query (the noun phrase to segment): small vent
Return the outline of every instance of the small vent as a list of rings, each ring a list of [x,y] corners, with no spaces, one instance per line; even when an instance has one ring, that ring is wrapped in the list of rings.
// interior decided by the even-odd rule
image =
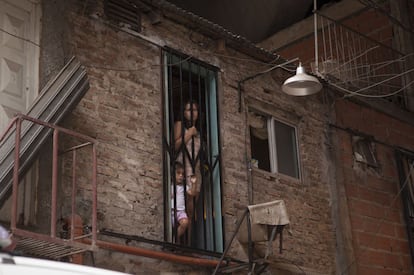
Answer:
[[[375,148],[373,144],[370,140],[369,138],[358,136],[353,136],[352,139],[353,145],[354,157],[357,162],[365,163],[369,166],[374,167],[378,167],[378,164],[375,155]]]
[[[129,1],[121,0],[105,0],[105,13],[108,19],[119,25],[127,27],[137,32],[141,32],[141,18],[140,13],[138,9],[134,4]]]

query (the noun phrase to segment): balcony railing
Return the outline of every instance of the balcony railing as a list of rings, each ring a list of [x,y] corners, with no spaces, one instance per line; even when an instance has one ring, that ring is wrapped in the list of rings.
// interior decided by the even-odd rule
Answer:
[[[317,22],[318,30],[315,41],[317,62],[313,59],[308,61],[312,68],[313,72],[323,78],[331,85],[346,93],[349,96],[360,96],[368,98],[381,98],[392,102],[405,109],[405,98],[404,91],[409,88],[414,82],[409,77],[414,70],[407,65],[411,55],[405,55],[391,47],[392,26],[388,25],[384,28],[372,31],[370,36],[359,33],[346,25],[329,18],[317,12]]]
[[[11,215],[10,228],[14,238],[17,242],[16,250],[32,256],[43,257],[55,259],[94,249],[96,245],[97,235],[97,171],[96,140],[80,133],[38,120],[25,115],[18,115],[12,121],[6,131],[0,138],[0,146],[4,140],[14,140],[13,156],[14,155],[13,167],[12,190]],[[24,175],[21,171],[21,161],[23,156],[21,148],[28,145],[22,142],[22,129],[33,127],[41,131],[45,130],[53,135],[52,166],[50,209],[42,209],[42,211],[50,210],[50,232],[45,232],[37,233],[32,230],[26,230],[18,227],[18,211],[19,199],[23,199],[19,194],[19,182]],[[90,154],[91,166],[90,176],[91,180],[91,199],[92,203],[91,220],[91,232],[84,235],[75,235],[76,227],[75,229],[77,212],[76,205],[77,183],[78,178],[76,172],[78,151],[90,147],[86,154]],[[71,155],[72,172],[71,176],[72,182],[70,205],[70,212],[67,223],[70,227],[69,230],[70,234],[64,238],[60,236],[57,228],[59,223],[57,217],[58,209],[61,209],[62,204],[58,204],[58,186],[61,186],[58,181],[60,157],[70,153]],[[59,145],[60,135],[70,137],[72,141],[82,141],[82,143],[78,144],[59,152]],[[88,244],[82,243],[83,238],[89,238]],[[83,177],[87,171],[83,170]],[[48,198],[42,197],[42,201]]]

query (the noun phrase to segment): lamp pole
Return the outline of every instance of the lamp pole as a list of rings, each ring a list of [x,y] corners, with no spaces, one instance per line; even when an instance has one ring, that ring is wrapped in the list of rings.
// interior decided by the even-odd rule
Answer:
[[[316,14],[317,8],[317,0],[314,0],[314,11],[313,9],[314,17],[314,35],[315,57],[315,74],[318,75],[319,75],[318,58],[318,38],[317,31],[318,33],[317,24],[317,12]]]
[[[239,110],[238,108],[239,114],[242,110],[241,106],[242,106],[241,100],[242,88],[242,84],[247,81],[257,77],[264,74],[272,71],[277,68],[281,68],[286,70],[286,68],[284,68],[284,66],[299,60],[299,58],[293,58],[293,59],[285,61],[285,62],[278,64],[277,64],[266,70],[261,72],[259,72],[253,75],[245,77],[244,79],[238,81],[238,90]]]

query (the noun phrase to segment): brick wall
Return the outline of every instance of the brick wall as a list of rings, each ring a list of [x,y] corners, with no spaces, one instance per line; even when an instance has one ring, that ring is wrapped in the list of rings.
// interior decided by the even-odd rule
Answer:
[[[240,205],[247,205],[249,184],[253,187],[253,204],[278,199],[285,199],[291,223],[290,228],[292,235],[285,233],[283,254],[279,254],[275,242],[271,268],[295,271],[302,270],[322,274],[334,273],[335,267],[335,239],[329,197],[331,192],[328,155],[325,117],[327,110],[320,95],[303,98],[293,98],[282,93],[280,87],[287,74],[276,72],[274,76],[264,75],[243,84],[242,113],[237,112],[239,107],[237,81],[269,67],[230,49],[216,56],[215,42],[186,28],[165,19],[158,25],[151,25],[147,17],[143,16],[143,39],[110,26],[102,18],[102,2],[89,0],[87,6],[81,1],[72,1],[67,4],[65,16],[68,24],[68,52],[75,55],[87,69],[90,82],[90,89],[71,115],[64,121],[64,126],[98,139],[98,221],[99,227],[156,240],[163,241],[162,152],[162,77],[160,63],[160,49],[156,44],[165,45],[220,68],[219,79],[219,103],[223,174],[223,203],[224,225],[227,241],[234,231]],[[250,106],[259,107],[271,115],[294,123],[298,128],[298,134],[302,174],[300,180],[254,169],[250,183],[246,162],[250,153],[246,119],[246,112]],[[126,255],[102,250],[96,253],[96,262],[98,266],[134,273],[169,271],[190,271],[193,267],[180,265],[147,258]],[[88,167],[88,160],[81,153],[79,160],[81,164],[77,205],[87,224],[90,211],[90,179],[84,170]],[[63,198],[69,194],[69,162],[64,162],[62,194]],[[236,241],[231,250],[231,255],[246,260],[246,248]],[[131,244],[156,249],[160,247],[132,242]]]
[[[354,254],[348,264],[357,269],[357,274],[411,274],[413,270],[411,261],[411,257],[404,220],[399,181],[394,148],[399,147],[412,151],[414,143],[413,131],[414,127],[366,107],[347,101],[336,101],[336,124],[344,129],[348,129],[373,136],[376,140],[375,144],[376,156],[379,164],[379,168],[371,168],[355,161],[353,156],[352,139],[352,132],[345,130],[334,130],[337,141],[336,159],[338,178],[338,185],[343,186],[345,190],[346,201],[342,206],[348,208],[350,227],[351,225],[350,241]],[[342,217],[342,222],[347,223],[343,221],[348,217]]]
[[[336,127],[332,127],[333,139],[328,139],[329,147],[336,161],[332,164],[334,172],[331,197],[334,214],[333,218],[336,231],[337,262],[336,272],[343,274],[411,274],[413,269],[403,213],[403,208],[399,188],[400,184],[394,148],[399,147],[404,148],[409,151],[413,151],[413,124],[407,123],[409,119],[397,119],[399,111],[394,113],[395,117],[374,110],[361,103],[357,103],[344,100],[335,100]],[[397,46],[395,34],[389,21],[383,13],[371,9],[358,13],[341,23],[388,46]],[[374,146],[379,167],[372,168],[356,161],[353,154],[352,135],[358,132],[374,138]],[[314,58],[314,38],[313,33],[283,47],[280,51],[281,55],[288,59],[298,57],[310,69],[310,63]],[[322,59],[323,36],[319,32],[318,37],[319,54]],[[351,39],[340,42],[345,49],[347,43],[353,43]],[[384,51],[377,56],[386,56],[388,52]],[[389,111],[393,108],[388,106]]]

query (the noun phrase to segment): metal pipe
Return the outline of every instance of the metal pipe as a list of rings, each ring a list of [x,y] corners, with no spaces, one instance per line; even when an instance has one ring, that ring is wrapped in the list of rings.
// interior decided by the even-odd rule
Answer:
[[[71,147],[61,152],[61,154],[64,154],[68,152],[83,148],[84,147],[88,146],[92,144],[91,142],[87,142],[85,143]]]
[[[282,63],[278,64],[275,65],[270,68],[250,76],[248,76],[238,81],[238,104],[239,102],[238,112],[241,113],[242,109],[242,84],[247,81],[264,74],[272,71],[276,69],[277,68],[281,68],[285,70],[287,69],[283,67],[283,66],[287,65],[296,61],[300,59],[298,58],[293,58],[295,59],[288,60]]]
[[[317,31],[318,33],[317,24],[317,12],[316,14],[317,6],[317,0],[314,0],[314,36],[315,42],[314,40],[315,46],[315,69],[316,75],[319,75],[318,56],[318,38]]]
[[[248,244],[248,249],[249,267],[249,272],[253,272],[254,274],[253,256],[253,252],[254,244],[252,240],[252,233],[250,213],[248,211],[246,214],[247,226]]]
[[[185,264],[193,265],[210,267],[214,267],[218,265],[219,261],[217,260],[213,260],[186,256],[178,255],[170,253],[135,247],[99,240],[97,240],[96,244],[99,248],[108,249],[124,253],[140,256],[158,259]],[[81,241],[87,244],[91,244],[91,239],[86,239]],[[225,265],[224,261],[222,265]]]
[[[92,197],[93,202],[92,217],[92,236],[93,244],[94,246],[97,239],[97,155],[96,144],[92,144],[93,161],[93,165],[92,182],[92,193],[93,199]]]
[[[50,223],[51,228],[50,233],[51,231],[51,237],[56,237],[57,208],[57,196],[58,174],[58,142],[59,130],[55,129],[53,133],[53,144],[52,177],[52,191],[51,197],[52,195],[51,204],[51,225]]]
[[[13,183],[12,194],[11,225],[11,229],[14,230],[16,229],[17,211],[18,188],[19,179],[20,153],[20,145],[21,125],[22,121],[19,117],[16,121],[15,143],[14,161],[13,174]]]
[[[77,181],[76,180],[76,160],[77,162],[76,155],[77,151],[75,149],[72,154],[72,185],[71,204],[71,219],[70,240],[74,240],[75,234],[74,236],[75,229],[74,231],[75,221],[75,216],[76,208],[75,210],[76,198],[75,200],[77,186],[76,185]]]
[[[217,274],[218,271],[221,264],[224,259],[224,258],[231,247],[231,245],[244,219],[245,219],[249,212],[247,207],[246,207],[241,217],[238,221],[236,225],[235,231],[230,239],[230,240],[221,257],[219,261],[218,260],[213,273],[212,273],[213,275]]]
[[[4,138],[5,138],[8,133],[9,135],[9,132],[16,123],[16,121],[20,118],[16,117],[9,123],[9,124],[6,129],[0,137],[0,144]]]
[[[72,130],[61,127],[54,124],[48,123],[43,121],[26,115],[20,114],[16,115],[20,118],[46,127],[58,130],[62,133],[70,135],[74,137],[88,141],[94,144],[98,142],[95,139]]]

